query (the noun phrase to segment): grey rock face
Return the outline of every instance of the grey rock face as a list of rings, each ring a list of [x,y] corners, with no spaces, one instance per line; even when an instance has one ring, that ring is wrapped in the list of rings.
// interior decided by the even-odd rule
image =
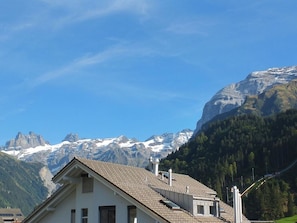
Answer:
[[[297,78],[297,66],[290,66],[292,67],[275,68],[271,68],[267,70],[263,71],[259,71],[253,72],[248,75],[246,79],[237,83],[229,85],[219,91],[206,103],[204,107],[203,112],[201,119],[197,123],[195,133],[201,129],[202,125],[209,121],[217,115],[227,112],[233,109],[242,105],[246,97],[252,95],[257,95],[262,93],[270,88],[275,85],[281,84],[285,84]]]
[[[43,138],[43,137],[32,132],[29,132],[29,135],[25,135],[20,132],[19,132],[15,138],[8,141],[7,142],[5,146],[8,150],[11,149],[15,149],[19,148],[20,149],[33,148],[39,146],[43,146],[47,143]]]
[[[79,139],[79,138],[78,134],[75,134],[71,133],[69,134],[65,137],[63,141],[74,142],[78,141]]]

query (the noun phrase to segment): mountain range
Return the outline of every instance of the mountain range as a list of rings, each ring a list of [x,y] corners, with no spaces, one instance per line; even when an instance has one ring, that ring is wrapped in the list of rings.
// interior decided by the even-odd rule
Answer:
[[[64,166],[75,156],[98,160],[143,167],[147,166],[149,158],[152,156],[158,158],[164,158],[170,153],[176,150],[190,139],[194,131],[187,129],[176,133],[167,133],[160,135],[155,135],[142,142],[135,139],[130,139],[124,136],[120,136],[115,138],[80,139],[77,134],[68,134],[61,143],[52,145],[41,136],[31,132],[27,135],[20,133],[13,139],[7,141],[6,145],[1,147],[1,151],[22,160],[29,162],[40,162],[47,166],[53,174],[54,174]]]

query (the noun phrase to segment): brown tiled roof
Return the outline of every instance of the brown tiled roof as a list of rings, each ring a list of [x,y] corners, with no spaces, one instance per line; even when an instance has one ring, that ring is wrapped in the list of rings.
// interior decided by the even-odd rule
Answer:
[[[173,181],[172,186],[168,186],[167,179],[163,180],[161,176],[157,177],[152,173],[142,168],[135,167],[97,161],[80,158],[76,158],[77,160],[115,186],[135,200],[139,202],[147,208],[163,218],[165,222],[206,222],[224,222],[216,217],[195,217],[183,210],[172,210],[159,201],[165,198],[158,193],[153,188],[165,189],[185,194],[186,186],[189,186],[190,194],[196,197],[208,197],[216,192],[186,175],[178,174],[173,174]]]
[[[62,183],[68,179],[74,179],[79,176],[84,172],[89,174],[119,194],[124,197],[143,211],[155,216],[160,222],[183,223],[194,223],[201,222],[208,223],[233,222],[233,208],[226,204],[220,201],[220,205],[224,208],[225,212],[220,219],[212,216],[194,216],[182,209],[176,210],[169,208],[160,201],[165,198],[161,194],[156,191],[160,190],[173,191],[179,193],[186,193],[186,187],[189,186],[189,190],[188,194],[194,197],[213,198],[214,193],[216,192],[190,177],[186,175],[173,173],[173,179],[172,186],[169,186],[166,178],[160,176],[156,176],[152,173],[142,168],[98,161],[90,160],[82,158],[75,158],[62,169],[54,176],[53,181],[57,183]],[[43,216],[47,206],[56,206],[55,202],[59,202],[59,200],[66,196],[65,189],[67,193],[69,184],[65,184],[62,188],[61,192],[57,192],[37,208],[26,218],[24,222],[31,222],[35,215]],[[244,218],[245,223],[246,218]]]

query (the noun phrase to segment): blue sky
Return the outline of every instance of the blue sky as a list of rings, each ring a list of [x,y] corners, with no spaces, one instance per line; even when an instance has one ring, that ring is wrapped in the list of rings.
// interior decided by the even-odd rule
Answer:
[[[226,85],[243,80],[250,72],[269,68],[296,65],[297,39],[297,1],[293,0],[282,1],[278,0],[247,1],[235,0],[220,1],[200,0],[161,0],[86,0],[82,1],[74,0],[11,0],[0,2],[0,93],[0,146],[20,132],[27,134],[30,130],[41,135],[52,144],[60,142],[69,132],[78,133],[81,138],[102,138],[122,135],[144,140],[152,135],[179,131],[186,128],[194,129],[201,116],[204,104],[219,90]]]

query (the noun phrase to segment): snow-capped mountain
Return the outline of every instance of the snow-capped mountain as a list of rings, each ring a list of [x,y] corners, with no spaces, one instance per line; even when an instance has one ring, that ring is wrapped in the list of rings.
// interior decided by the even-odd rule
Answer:
[[[193,133],[191,130],[184,130],[177,133],[168,133],[161,135],[155,135],[142,142],[135,139],[130,139],[124,136],[120,136],[115,138],[79,139],[77,134],[68,134],[61,143],[52,145],[44,140],[42,136],[30,132],[28,136],[18,132],[16,138],[8,141],[5,146],[1,147],[1,151],[25,161],[32,162],[38,161],[48,166],[52,173],[55,173],[65,165],[75,156],[83,157],[93,159],[131,165],[138,166],[147,166],[150,155],[161,159],[169,153],[176,150],[190,139]],[[31,139],[39,139],[39,141],[33,140]]]
[[[271,68],[264,71],[259,71],[253,72],[246,77],[247,78],[235,84],[231,84],[218,91],[205,105],[203,111],[202,117],[197,123],[195,133],[201,129],[202,125],[209,121],[217,115],[227,112],[237,107],[241,106],[244,102],[247,96],[258,95],[269,89],[274,86],[280,84],[285,84],[297,78],[297,66],[290,66],[292,67],[275,68]]]

